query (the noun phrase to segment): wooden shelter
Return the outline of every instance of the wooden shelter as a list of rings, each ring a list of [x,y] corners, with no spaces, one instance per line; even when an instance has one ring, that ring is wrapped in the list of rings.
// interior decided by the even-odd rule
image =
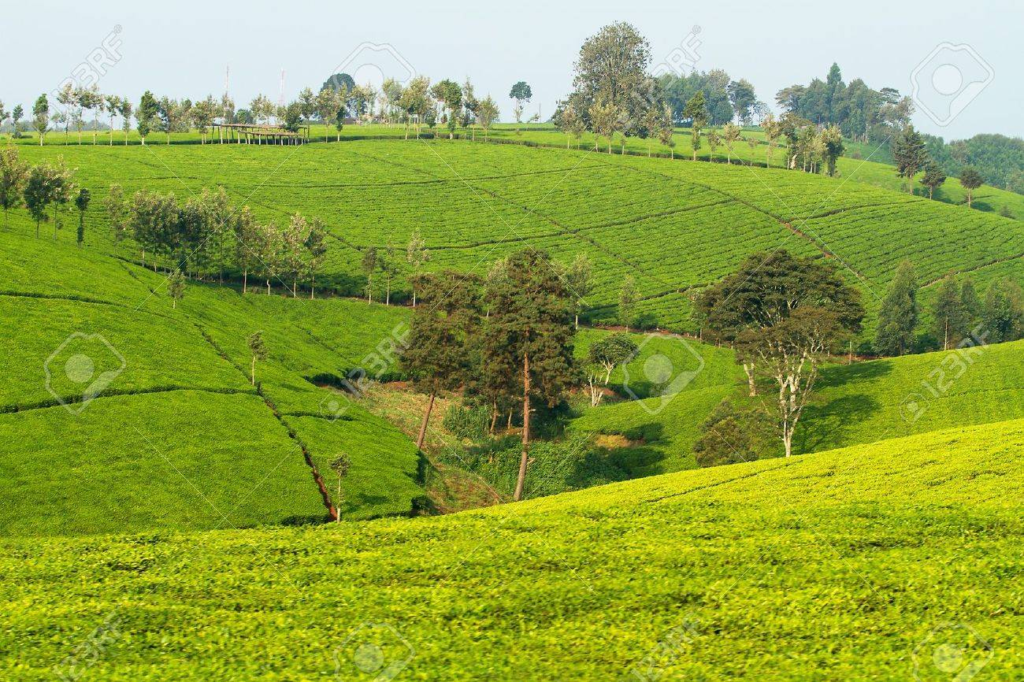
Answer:
[[[308,142],[310,129],[308,125],[299,126],[297,131],[290,131],[281,126],[252,124],[222,123],[215,123],[210,126],[216,134],[221,144],[228,143],[266,145],[287,145],[302,144]]]

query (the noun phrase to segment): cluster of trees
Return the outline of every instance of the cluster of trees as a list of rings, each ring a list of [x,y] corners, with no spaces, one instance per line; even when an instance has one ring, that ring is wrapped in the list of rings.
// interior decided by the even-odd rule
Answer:
[[[672,133],[675,124],[689,124],[693,132],[694,156],[700,146],[701,130],[708,125],[718,126],[737,120],[745,125],[767,114],[767,106],[757,100],[753,86],[746,80],[733,81],[723,70],[680,76],[665,74],[657,77],[650,72],[652,57],[649,43],[631,24],[617,22],[604,27],[584,42],[574,67],[574,91],[556,107],[552,121],[571,138],[579,139],[585,130],[595,134],[595,150],[599,146],[598,138],[606,138],[610,152],[615,137],[619,136],[623,149],[628,137],[659,141],[666,146],[673,147]],[[729,147],[736,140],[737,136],[728,138]]]
[[[758,100],[753,85],[745,79],[732,80],[726,71],[719,69],[715,69],[705,73],[694,71],[690,75],[681,76],[666,74],[659,79],[660,86],[675,122],[682,123],[690,118],[684,114],[686,105],[699,92],[704,96],[708,114],[708,123],[713,126],[722,126],[735,120],[747,126],[763,119],[769,112],[767,104]]]
[[[429,78],[420,75],[404,85],[393,79],[385,80],[380,89],[368,85],[356,85],[347,74],[335,74],[317,92],[305,87],[296,101],[276,106],[267,96],[259,94],[250,101],[247,108],[238,109],[227,94],[217,100],[211,95],[196,101],[157,96],[147,90],[135,105],[126,97],[102,94],[96,86],[78,87],[68,84],[56,94],[56,106],[52,106],[46,94],[41,95],[33,108],[32,126],[39,134],[41,145],[50,128],[64,131],[65,143],[69,143],[71,130],[77,131],[79,145],[87,126],[92,131],[93,143],[97,143],[98,133],[105,125],[109,130],[109,144],[114,144],[115,124],[119,122],[127,144],[133,121],[143,144],[152,132],[165,133],[169,144],[171,133],[197,130],[203,143],[208,141],[210,126],[217,122],[226,123],[275,124],[292,131],[314,120],[337,129],[338,139],[346,119],[406,125],[406,137],[413,126],[418,136],[422,125],[432,128],[439,124],[447,127],[451,136],[458,127],[489,130],[499,118],[499,107],[492,97],[477,98],[468,77],[461,85],[448,79],[432,84]],[[521,117],[524,105],[532,96],[529,86],[522,82],[515,84],[510,95],[516,103],[517,121]],[[15,137],[20,137],[24,111],[19,105],[9,114],[0,101],[0,125],[12,118]],[[108,117],[105,124],[99,120],[104,114]],[[92,124],[86,122],[91,114]]]
[[[791,456],[794,434],[816,383],[822,363],[860,330],[864,312],[859,292],[845,283],[832,264],[811,258],[798,258],[782,250],[771,253],[756,253],[744,260],[738,271],[703,291],[695,300],[694,315],[705,338],[730,344],[735,348],[737,360],[747,373],[750,396],[757,396],[759,380],[769,382],[775,388],[774,397],[765,407],[781,437],[786,456]],[[718,456],[708,454],[710,462]]]
[[[934,192],[944,184],[947,178],[946,174],[942,167],[931,158],[924,138],[912,125],[908,125],[895,136],[892,145],[892,153],[898,176],[905,179],[908,191],[913,192],[913,180],[918,174],[924,172],[919,182],[929,191],[929,198],[934,198]],[[981,187],[984,180],[976,168],[965,166],[959,170],[959,182],[967,193],[968,208],[973,206],[974,191]]]
[[[834,63],[824,81],[816,77],[807,85],[796,84],[779,90],[776,96],[776,102],[782,111],[819,126],[836,126],[847,137],[854,140],[880,143],[890,138],[898,131],[908,126],[914,110],[911,98],[902,95],[894,88],[886,87],[877,91],[870,88],[860,78],[845,84],[839,65]]]
[[[584,131],[595,133],[595,150],[600,136],[607,139],[609,153],[616,134],[621,135],[623,148],[626,138],[660,139],[665,145],[672,146],[673,116],[665,98],[662,82],[650,73],[651,51],[649,43],[631,24],[616,21],[585,41],[575,64],[574,90],[566,100],[558,103],[553,120],[559,128],[578,141]]]
[[[264,281],[269,296],[274,279],[285,283],[294,297],[298,295],[299,285],[308,286],[311,298],[315,297],[316,278],[326,257],[326,229],[319,217],[308,220],[297,213],[281,226],[273,221],[261,224],[247,206],[238,208],[231,204],[223,188],[213,191],[207,190],[180,203],[173,193],[165,195],[141,189],[128,199],[119,185],[112,185],[105,206],[115,244],[130,234],[139,248],[144,267],[148,255],[153,268],[157,270],[157,257],[173,262],[173,269],[198,278],[218,273],[222,282],[226,267],[235,267],[242,273],[243,293],[247,292],[249,275],[253,274]]]
[[[981,134],[967,140],[956,140],[947,144],[941,137],[923,135],[928,156],[952,175],[962,177],[965,170],[970,169],[976,171],[989,185],[1001,187],[1020,194],[1024,194],[1024,141],[1020,138],[1011,138],[1003,135]]]
[[[421,303],[415,310],[408,346],[402,356],[402,366],[417,388],[430,396],[421,425],[417,446],[422,447],[436,395],[446,391],[461,390],[468,404],[490,410],[492,433],[500,414],[511,413],[518,407],[522,420],[522,452],[514,499],[522,499],[528,467],[533,415],[539,404],[555,407],[578,381],[579,372],[573,357],[574,334],[573,297],[566,284],[565,272],[545,252],[529,247],[498,262],[486,278],[450,271],[420,275],[413,280]]]
[[[940,282],[931,310],[932,325],[922,342],[918,341],[918,332],[921,322],[921,305],[919,299],[919,286],[912,262],[906,261],[901,264],[881,304],[875,342],[875,350],[879,355],[898,356],[921,350],[947,350],[958,347],[963,341],[1006,342],[1024,338],[1024,293],[1018,284],[1007,278],[991,281],[983,297],[979,296],[971,279],[966,277],[961,283],[949,275]]]
[[[838,158],[845,152],[845,145],[842,133],[836,125],[819,126],[788,111],[780,118],[771,113],[766,114],[760,124],[765,137],[766,149],[766,165],[770,166],[773,162],[775,150],[785,143],[787,150],[787,167],[813,173],[824,172],[830,176],[835,176]]]
[[[0,207],[4,212],[4,228],[8,228],[9,210],[23,205],[36,223],[36,237],[40,237],[40,229],[43,222],[53,222],[55,241],[62,226],[61,211],[73,203],[79,214],[77,241],[80,248],[84,242],[85,227],[84,216],[90,205],[91,197],[89,190],[76,185],[74,171],[67,167],[63,159],[59,157],[52,162],[33,165],[20,159],[16,147],[8,145],[0,150]]]
[[[417,76],[404,84],[393,78],[385,79],[379,89],[369,84],[357,85],[349,74],[333,74],[316,93],[310,88],[304,88],[296,101],[276,109],[265,96],[260,95],[251,102],[248,109],[239,111],[241,122],[265,123],[274,118],[286,128],[293,129],[301,123],[316,120],[327,126],[334,125],[339,134],[346,119],[389,125],[405,125],[407,139],[411,129],[419,136],[423,125],[431,129],[439,125],[447,128],[451,138],[459,127],[475,130],[478,125],[487,134],[499,117],[499,109],[495,100],[489,95],[481,99],[476,96],[474,86],[468,78],[461,84],[446,78],[433,84],[427,76]],[[522,116],[522,102],[530,100],[529,86],[520,82],[513,89],[511,97],[517,101],[517,121]],[[526,90],[525,98],[517,88]]]

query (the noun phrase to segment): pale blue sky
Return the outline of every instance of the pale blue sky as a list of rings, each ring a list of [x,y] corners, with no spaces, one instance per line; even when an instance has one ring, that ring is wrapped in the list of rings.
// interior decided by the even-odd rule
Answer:
[[[385,1],[340,3],[267,1],[146,3],[111,0],[77,3],[35,0],[31,3],[8,4],[0,15],[0,43],[8,66],[0,82],[0,97],[10,109],[17,102],[29,107],[39,93],[52,91],[117,26],[121,26],[121,59],[100,81],[101,90],[138,97],[146,87],[158,94],[195,98],[223,92],[225,66],[231,64],[231,92],[240,105],[262,91],[277,101],[281,68],[286,70],[286,97],[291,98],[306,84],[315,88],[362,43],[390,44],[415,71],[437,78],[471,76],[479,94],[492,93],[503,107],[503,119],[511,118],[508,90],[515,80],[527,79],[536,95],[531,110],[550,114],[556,101],[570,90],[572,64],[581,42],[601,26],[616,19],[632,22],[651,42],[656,63],[667,56],[695,25],[701,26],[698,69],[721,68],[753,82],[760,98],[772,104],[778,88],[825,74],[832,61],[838,61],[847,81],[859,75],[874,87],[892,86],[909,95],[913,70],[939,43],[969,44],[994,71],[994,78],[948,126],[940,127],[920,112],[914,118],[921,129],[950,139],[985,132],[1022,136],[1020,68],[1024,63],[1024,6],[1012,0],[933,0],[929,3],[864,1],[841,4],[796,0],[687,4],[664,1],[467,3]],[[987,72],[980,66],[973,77],[983,78]]]

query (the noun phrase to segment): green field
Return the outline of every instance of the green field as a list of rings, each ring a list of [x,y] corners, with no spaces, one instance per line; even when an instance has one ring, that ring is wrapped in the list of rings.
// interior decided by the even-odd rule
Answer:
[[[100,203],[110,182],[120,182],[128,192],[145,187],[186,197],[204,187],[224,186],[237,204],[248,203],[262,219],[283,220],[295,211],[324,219],[332,236],[322,284],[344,295],[360,295],[366,283],[358,265],[367,247],[402,250],[415,229],[420,229],[434,257],[428,268],[451,267],[484,273],[493,261],[528,242],[565,261],[582,252],[591,256],[597,278],[588,316],[596,321],[611,319],[623,277],[634,275],[644,298],[639,314],[644,324],[679,331],[695,331],[689,319],[689,292],[722,278],[753,250],[779,248],[833,259],[864,292],[869,312],[865,341],[872,332],[871,316],[899,260],[912,258],[926,284],[951,271],[970,272],[1017,262],[1024,251],[1024,241],[1015,221],[852,182],[784,171],[504,145],[475,145],[460,141],[367,140],[339,144],[253,150],[244,146],[182,145],[117,148],[64,146],[22,147],[24,157],[36,161],[62,155],[94,193],[95,203],[87,219],[89,248],[113,251]],[[25,213],[14,211],[11,225],[21,233],[35,233]],[[408,286],[401,275],[395,285],[398,299],[408,297]],[[140,259],[131,246],[122,244],[118,254],[129,259]],[[73,230],[64,229],[59,239],[73,241]]]
[[[354,462],[344,490],[343,514],[356,518],[409,513],[422,492],[419,456],[413,444],[388,422],[319,384],[341,379],[407,323],[406,312],[347,301],[287,300],[207,285],[191,285],[177,310],[171,308],[163,276],[89,250],[5,233],[0,240],[0,259],[5,265],[0,305],[5,323],[0,332],[6,351],[0,364],[5,380],[0,388],[0,432],[9,447],[0,450],[0,462],[11,494],[0,515],[2,534],[115,532],[159,528],[209,528],[320,521],[327,513],[305,453],[330,484],[329,461],[345,452]],[[262,330],[271,357],[257,368],[260,390],[250,384],[247,336]],[[105,382],[97,398],[88,400],[91,377]],[[83,359],[92,365],[85,381],[75,371]]]
[[[528,124],[500,123],[485,135],[482,129],[458,130],[459,139],[556,148],[593,150],[597,141],[601,153],[607,153],[607,140],[586,132],[577,141],[559,131],[551,124]],[[838,162],[839,177],[895,191],[906,192],[906,181],[896,176],[888,142],[880,144],[854,143],[848,141],[846,154]],[[737,141],[731,151],[721,145],[713,154],[705,138],[697,154],[699,160],[786,168],[787,154],[784,147],[777,148],[769,161],[763,130],[755,127],[742,129],[742,139]],[[636,138],[627,139],[624,147],[627,153],[644,156],[675,157],[681,160],[693,158],[692,137],[689,129],[677,128],[673,137],[675,149],[662,145],[659,141]],[[975,192],[973,208],[984,212],[1008,211],[1014,219],[1024,220],[1024,195],[986,185]],[[398,125],[347,125],[340,133],[341,140],[396,140],[406,138],[405,127]],[[935,194],[935,200],[960,205],[966,205],[966,193],[955,178],[951,177]],[[78,138],[74,131],[67,137],[60,131],[47,134],[46,144],[55,147],[78,147]],[[314,124],[309,131],[313,142],[335,142],[338,136],[338,130]],[[186,133],[173,133],[169,138],[172,144],[199,144],[201,140],[197,130]],[[423,139],[447,138],[447,131],[423,127],[420,132]],[[167,145],[168,135],[155,132],[149,138],[149,146]],[[110,146],[110,132],[99,132],[96,138],[96,144]],[[913,184],[914,194],[927,198],[927,190],[919,184],[919,174]],[[37,147],[38,139],[29,134],[18,143]],[[138,134],[133,130],[128,135],[129,145],[140,145]],[[114,146],[124,146],[124,134],[117,131],[114,136]],[[93,146],[92,133],[86,132],[83,137],[83,146]],[[621,153],[623,146],[619,137],[612,146],[615,154]],[[748,138],[760,143],[752,148],[747,143]],[[410,129],[410,137],[415,139],[415,129]]]
[[[392,346],[409,321],[409,310],[333,298],[291,300],[278,280],[272,296],[239,293],[237,273],[228,272],[230,286],[191,284],[178,309],[171,309],[164,276],[142,268],[132,243],[113,244],[101,205],[110,182],[188,195],[205,187],[225,186],[236,203],[249,203],[262,219],[281,219],[296,211],[326,220],[332,236],[322,288],[339,294],[359,294],[365,282],[358,263],[367,246],[403,248],[414,229],[421,229],[434,256],[428,266],[486,271],[494,260],[530,242],[566,261],[585,251],[595,263],[596,285],[586,318],[609,321],[624,275],[633,275],[645,297],[640,310],[647,324],[688,331],[690,292],[727,274],[752,250],[779,248],[832,259],[863,292],[870,318],[899,260],[913,258],[929,299],[934,283],[948,271],[969,272],[981,288],[998,275],[1024,281],[1019,256],[1024,238],[1009,220],[856,183],[782,171],[548,149],[442,141],[369,140],[257,151],[243,146],[23,147],[29,160],[64,156],[96,196],[87,220],[86,249],[75,248],[69,227],[52,239],[34,239],[35,226],[21,208],[12,212],[11,231],[1,235],[0,309],[11,323],[0,328],[8,352],[2,361],[6,380],[0,388],[0,427],[16,446],[1,455],[21,493],[6,512],[8,534],[112,532],[157,528],[190,529],[313,521],[326,514],[314,469],[333,498],[329,463],[342,452],[354,458],[341,511],[353,519],[409,513],[422,503],[424,463],[395,417],[328,389],[355,368],[382,365],[381,380],[398,377]],[[594,410],[581,405],[569,434],[614,436],[591,443],[622,475],[639,476],[689,469],[701,423],[723,398],[742,394],[741,375],[728,351],[677,338],[636,336],[645,349],[630,369],[630,382],[618,369],[611,384],[620,395]],[[919,419],[910,424],[900,416],[901,403],[943,360],[928,356],[831,368],[798,436],[798,451],[809,452],[964,424],[980,424],[1024,416],[1013,360],[1018,344],[993,348]],[[703,365],[681,395],[654,411],[643,377],[645,361],[662,353],[678,371],[694,370],[694,347]],[[83,385],[60,371],[69,339],[77,332],[97,370],[118,373],[100,397],[82,409]],[[266,338],[271,358],[259,366],[260,391],[249,384],[247,336],[260,329]],[[132,517],[111,513],[89,491],[113,488],[138,501]],[[281,460],[283,495],[265,487],[249,498],[254,475]],[[202,459],[203,429],[234,431],[209,461]],[[537,495],[580,486],[557,472],[530,488]],[[76,448],[68,455],[60,438],[38,444],[31,433],[72,431]],[[150,450],[146,470],[97,466],[104,458],[121,463]],[[146,405],[146,430],[131,423],[119,406]],[[25,469],[26,452],[43,451],[47,465]],[[580,358],[598,332],[583,330],[576,346]],[[151,495],[169,474],[179,485]],[[394,286],[398,300],[409,292],[403,275]],[[195,438],[180,439],[182,424],[194,424]]]
[[[0,632],[0,669],[6,678],[50,680],[56,670],[85,672],[93,680],[358,679],[401,672],[401,679],[630,679],[642,674],[663,679],[942,679],[943,653],[960,653],[954,672],[970,664],[981,679],[1021,679],[1022,656],[1020,496],[1024,491],[1018,452],[1024,444],[1024,421],[940,432],[802,457],[669,475],[483,511],[430,519],[348,523],[320,528],[144,534],[74,539],[0,539],[5,625]]]
[[[955,351],[940,352],[825,367],[815,399],[808,407],[794,445],[798,453],[809,453],[952,428],[1024,418],[1024,381],[1019,372],[1024,341]],[[672,371],[685,372],[699,368],[689,349],[700,355],[703,366],[698,376],[670,401],[638,395],[643,399],[608,402],[597,408],[584,407],[571,428],[581,432],[624,436],[628,441],[619,454],[635,475],[646,475],[671,472],[696,467],[692,449],[701,432],[701,424],[724,398],[744,405],[771,399],[772,386],[761,386],[762,399],[747,399],[745,377],[728,350],[689,341],[656,337],[631,365],[634,376],[642,376],[645,360],[657,352],[671,359]],[[626,398],[630,395],[620,369],[614,373],[611,387]]]

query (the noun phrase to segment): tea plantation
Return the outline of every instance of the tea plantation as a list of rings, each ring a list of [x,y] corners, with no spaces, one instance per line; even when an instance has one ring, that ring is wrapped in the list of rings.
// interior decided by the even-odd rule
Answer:
[[[236,204],[249,204],[261,218],[283,220],[295,212],[325,220],[331,236],[322,284],[342,294],[360,295],[366,284],[359,264],[367,248],[403,250],[414,230],[420,230],[433,257],[426,267],[486,271],[494,261],[528,242],[566,261],[586,252],[593,262],[596,279],[593,293],[586,297],[592,320],[611,320],[624,276],[634,276],[643,299],[638,312],[645,324],[680,331],[696,331],[689,317],[690,293],[726,275],[752,250],[780,248],[833,260],[862,291],[870,313],[863,339],[870,338],[875,310],[899,261],[912,257],[922,280],[930,285],[949,272],[970,272],[985,280],[993,269],[1009,270],[1018,279],[1024,240],[1014,220],[857,183],[853,172],[837,180],[790,171],[601,154],[585,151],[446,141],[396,139],[259,149],[236,145],[62,146],[20,147],[23,156],[33,162],[62,156],[94,194],[96,208],[87,214],[87,242],[92,249],[115,251],[100,203],[111,183],[121,183],[129,194],[142,187],[186,197],[204,187],[224,186]],[[36,229],[23,211],[11,213],[15,228],[26,234]],[[138,261],[141,255],[124,243],[115,249],[120,256]],[[409,296],[405,274],[394,283],[399,299]],[[73,241],[73,230],[63,230],[59,239]]]
[[[1024,666],[1020,497],[1024,489],[1018,453],[1024,445],[1024,421],[938,432],[801,457],[668,475],[477,512],[427,519],[334,524],[312,529],[234,530],[188,534],[161,532],[103,537],[0,540],[0,600],[6,613],[0,635],[0,671],[6,679],[40,680],[75,671],[94,680],[371,679],[380,673],[422,680],[518,679],[736,679],[936,679],[969,666],[982,679],[1021,679]]]

